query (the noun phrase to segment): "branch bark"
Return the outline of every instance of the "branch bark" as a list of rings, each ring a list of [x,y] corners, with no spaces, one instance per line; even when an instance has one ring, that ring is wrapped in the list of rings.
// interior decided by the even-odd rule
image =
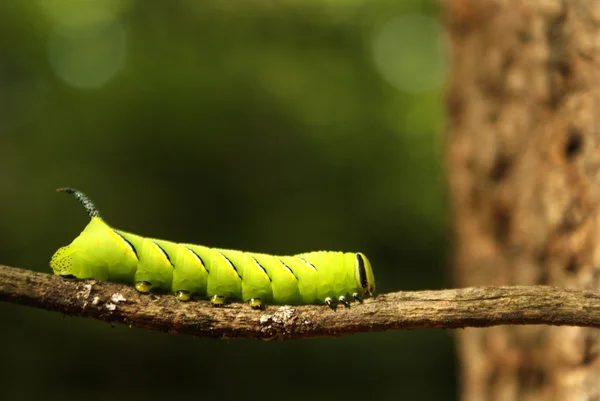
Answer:
[[[68,281],[57,276],[0,265],[0,300],[60,312],[69,315],[86,317],[159,331],[222,339],[293,339],[401,329],[482,327],[509,324],[536,324],[582,326],[600,328],[600,294],[584,291],[545,286],[513,286],[468,288],[434,291],[399,292],[380,295],[361,304],[354,304],[349,308],[340,307],[335,312],[324,306],[267,306],[265,310],[254,310],[245,304],[233,303],[222,308],[214,308],[206,301],[183,303],[168,295],[141,295],[129,286],[92,280]]]

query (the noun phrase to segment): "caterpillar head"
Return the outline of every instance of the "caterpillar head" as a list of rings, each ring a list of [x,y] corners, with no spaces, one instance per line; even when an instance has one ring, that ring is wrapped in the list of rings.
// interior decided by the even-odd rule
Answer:
[[[374,295],[375,291],[375,284],[374,275],[370,263],[364,254],[360,253],[355,253],[355,276],[357,283],[362,290],[365,297],[370,297]]]

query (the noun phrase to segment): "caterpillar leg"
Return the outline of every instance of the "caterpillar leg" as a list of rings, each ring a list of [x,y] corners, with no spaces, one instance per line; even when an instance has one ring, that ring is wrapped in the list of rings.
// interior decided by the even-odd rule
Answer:
[[[353,298],[360,303],[364,302],[363,301],[363,299],[357,294],[359,293],[353,293]]]
[[[135,284],[135,289],[139,292],[144,293],[149,293],[153,286],[150,282],[146,281],[137,281]]]
[[[349,308],[350,306],[348,302],[345,297],[346,296],[340,296],[339,298],[339,302],[345,306],[345,307]]]
[[[213,295],[210,301],[213,307],[222,307],[225,303],[225,296]]]
[[[326,297],[324,301],[326,305],[328,305],[331,309],[336,310],[336,308],[332,301],[333,300],[329,297]]]
[[[264,306],[260,298],[251,298],[248,302],[252,309],[263,309],[264,307]]]
[[[180,290],[176,292],[176,298],[180,301],[185,302],[190,300],[191,299],[191,295],[189,291],[181,290]]]

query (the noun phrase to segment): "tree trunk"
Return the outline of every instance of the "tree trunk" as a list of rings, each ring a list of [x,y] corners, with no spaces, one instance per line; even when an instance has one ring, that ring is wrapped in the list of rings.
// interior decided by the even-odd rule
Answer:
[[[543,284],[598,291],[600,283],[600,138],[600,83],[600,2],[590,0],[444,0],[443,5],[453,53],[453,68],[447,99],[449,115],[447,158],[453,224],[455,280],[458,286]],[[600,331],[588,328],[536,326],[501,326],[484,329],[464,329],[457,334],[463,401],[510,400],[600,400]]]

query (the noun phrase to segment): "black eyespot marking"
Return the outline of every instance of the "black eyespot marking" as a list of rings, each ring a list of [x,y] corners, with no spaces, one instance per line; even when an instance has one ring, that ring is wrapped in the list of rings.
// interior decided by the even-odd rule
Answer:
[[[359,281],[362,288],[365,289],[368,287],[368,281],[363,258],[361,254],[360,253],[356,253],[355,255],[356,259],[356,268],[358,272],[359,276]]]
[[[265,268],[253,257],[251,257],[257,266],[258,267],[262,270],[272,283],[272,280],[270,276],[268,274]]]
[[[119,238],[127,244],[134,254],[137,260],[139,261],[139,257],[136,249],[131,242],[124,237],[124,236],[117,232],[118,231],[113,230],[113,231]]]
[[[223,254],[219,252],[219,253],[225,260],[233,269],[236,273],[240,279],[241,280],[242,280],[242,276],[239,273],[237,269],[231,260],[228,258]]]
[[[210,272],[207,267],[203,260],[196,252],[189,248],[185,247],[185,249],[186,249],[194,255],[200,263],[205,270],[209,273],[211,273]]]
[[[293,275],[296,280],[298,280],[298,277],[294,274],[293,270],[282,261],[278,259],[277,259],[279,263]]]
[[[161,252],[165,258],[166,258],[169,263],[173,268],[175,267],[171,261],[170,257],[169,256],[165,250],[158,244],[156,242],[152,242]]]

